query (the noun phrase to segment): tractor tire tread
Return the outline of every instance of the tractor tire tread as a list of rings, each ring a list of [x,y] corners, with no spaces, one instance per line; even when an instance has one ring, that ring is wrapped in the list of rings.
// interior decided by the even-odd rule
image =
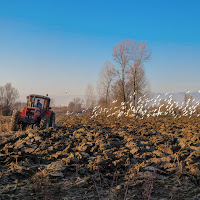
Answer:
[[[50,124],[50,118],[48,117],[43,117],[40,122],[40,128],[41,130],[49,128]]]
[[[18,111],[14,111],[11,118],[10,129],[12,131],[17,131],[18,129],[19,115],[20,112]]]

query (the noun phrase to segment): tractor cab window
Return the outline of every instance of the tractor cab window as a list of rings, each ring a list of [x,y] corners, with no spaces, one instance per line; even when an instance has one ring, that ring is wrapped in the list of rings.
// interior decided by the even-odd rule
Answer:
[[[44,105],[44,99],[40,98],[35,98],[34,108],[35,107],[41,108],[40,109],[41,113]]]
[[[28,96],[27,99],[27,106],[32,107],[34,107],[35,99],[35,97],[33,96]]]

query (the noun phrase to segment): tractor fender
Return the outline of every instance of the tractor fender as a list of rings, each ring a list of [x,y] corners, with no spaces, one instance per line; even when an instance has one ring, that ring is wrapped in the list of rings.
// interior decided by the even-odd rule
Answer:
[[[26,117],[26,115],[27,107],[24,107],[20,115],[22,117]]]
[[[50,118],[52,111],[48,110],[45,112],[45,116],[49,117]]]

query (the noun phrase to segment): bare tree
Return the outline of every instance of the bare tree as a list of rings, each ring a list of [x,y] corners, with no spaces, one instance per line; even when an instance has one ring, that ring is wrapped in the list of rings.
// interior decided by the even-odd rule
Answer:
[[[101,70],[99,74],[98,88],[99,94],[99,104],[103,105],[107,108],[110,102],[111,98],[111,89],[112,83],[116,75],[116,72],[113,64],[112,64],[108,61],[107,60],[104,66]]]
[[[130,96],[132,93],[133,98],[134,106],[137,106],[138,99],[146,94],[150,93],[149,83],[146,77],[145,72],[142,66],[136,66],[134,65],[130,67],[128,77],[128,84],[129,92]]]
[[[84,109],[82,107],[83,103],[83,99],[79,98],[74,98],[73,101],[69,102],[68,106],[68,110],[72,112],[80,112]]]
[[[137,102],[140,96],[141,96],[148,92],[149,88],[148,87],[149,85],[145,75],[145,72],[143,67],[145,62],[149,61],[149,60],[151,57],[151,50],[148,49],[147,44],[146,42],[141,42],[141,41],[134,47],[136,47],[132,53],[132,59],[133,63],[130,68],[129,73],[129,82],[132,86],[133,90],[133,93],[134,105],[137,106]]]
[[[130,83],[126,81],[123,86],[121,80],[122,79],[118,79],[113,83],[112,88],[112,98],[113,100],[117,100],[118,102],[115,104],[121,104],[121,102],[124,102],[124,94],[126,98],[125,100],[126,102],[128,101],[128,97],[130,97],[132,89]]]
[[[148,82],[146,79],[144,68],[144,63],[148,61],[151,57],[151,52],[147,47],[147,43],[145,42],[139,42],[138,45],[135,41],[131,40],[126,40],[121,42],[120,41],[119,45],[115,45],[113,48],[113,59],[119,64],[119,68],[117,72],[119,78],[116,82],[113,88],[115,94],[120,95],[123,97],[119,100],[123,100],[125,102],[126,102],[128,97],[132,94],[134,94],[134,104],[136,107],[138,99],[140,96],[145,94],[148,90]]]
[[[88,84],[85,92],[86,100],[86,106],[89,111],[92,111],[94,108],[96,104],[96,98],[94,89],[92,85],[90,84]]]
[[[118,73],[119,80],[117,81],[121,86],[123,100],[125,103],[127,98],[125,89],[126,83],[126,69],[129,67],[132,60],[135,45],[135,41],[127,40],[119,42],[119,45],[114,44],[116,45],[113,48],[113,57],[114,61],[116,61],[119,65],[119,70],[117,70],[117,75]]]
[[[16,101],[19,97],[19,94],[17,89],[13,87],[11,83],[7,83],[5,86],[1,86],[0,89],[0,106],[2,107],[3,113],[4,115],[8,115],[9,112],[11,108]]]
[[[25,102],[17,101],[13,104],[12,108],[15,109],[20,110],[26,106],[28,104]]]

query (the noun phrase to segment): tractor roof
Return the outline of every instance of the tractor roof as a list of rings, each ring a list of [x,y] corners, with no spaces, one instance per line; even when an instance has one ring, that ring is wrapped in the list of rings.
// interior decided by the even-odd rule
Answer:
[[[32,96],[33,98],[33,96],[37,98],[48,99],[50,100],[51,99],[47,96],[39,95],[35,94],[31,94],[28,96]]]

